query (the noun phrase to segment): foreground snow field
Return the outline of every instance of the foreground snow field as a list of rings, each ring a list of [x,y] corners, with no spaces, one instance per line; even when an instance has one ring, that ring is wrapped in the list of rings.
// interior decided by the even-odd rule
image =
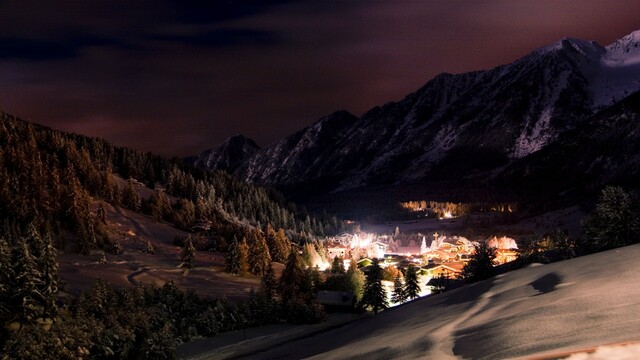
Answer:
[[[535,265],[443,294],[418,300],[338,328],[272,347],[267,339],[260,344],[238,344],[236,353],[227,347],[225,353],[235,357],[257,359],[293,359],[304,358],[327,359],[387,359],[408,358],[435,359],[458,358],[489,359],[543,357],[554,354],[576,352],[602,345],[640,341],[640,244],[548,265]],[[627,350],[638,351],[637,345]]]

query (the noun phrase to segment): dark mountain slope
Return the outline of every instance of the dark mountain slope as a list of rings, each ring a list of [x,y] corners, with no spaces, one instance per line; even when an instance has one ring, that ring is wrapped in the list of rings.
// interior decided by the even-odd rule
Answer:
[[[344,112],[334,113],[295,134],[258,151],[240,164],[233,173],[239,178],[288,190],[338,191],[364,187],[410,183],[475,176],[501,167],[542,149],[564,133],[580,126],[596,112],[611,105],[640,88],[639,48],[640,32],[635,32],[606,47],[591,42],[574,39],[564,39],[535,51],[513,63],[488,70],[455,75],[441,74],[402,100],[371,109],[359,118]]]
[[[521,194],[531,197],[574,197],[594,192],[600,189],[603,184],[618,184],[626,187],[637,188],[640,183],[640,92],[636,92],[615,105],[600,112],[589,119],[581,127],[563,134],[553,143],[538,152],[516,162],[502,171],[496,178],[496,183],[517,188]]]

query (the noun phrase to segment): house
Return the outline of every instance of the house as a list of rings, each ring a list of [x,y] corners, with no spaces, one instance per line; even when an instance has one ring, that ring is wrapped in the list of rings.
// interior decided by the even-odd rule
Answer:
[[[346,246],[342,245],[335,245],[327,248],[328,255],[331,260],[337,257],[344,259],[348,257],[348,249]]]
[[[384,258],[385,253],[386,253],[388,248],[388,244],[378,241],[375,242],[371,244],[376,253],[375,257],[380,258]]]
[[[431,264],[426,266],[425,268],[428,272],[431,277],[439,277],[441,276],[447,278],[453,279],[458,277],[462,270],[463,264],[459,263],[448,263],[444,264]]]
[[[352,292],[322,290],[317,293],[316,298],[317,302],[327,307],[340,308],[353,308],[356,303],[356,295]]]
[[[514,249],[497,249],[496,252],[496,256],[495,260],[497,264],[502,264],[516,260],[518,257],[518,251]]]

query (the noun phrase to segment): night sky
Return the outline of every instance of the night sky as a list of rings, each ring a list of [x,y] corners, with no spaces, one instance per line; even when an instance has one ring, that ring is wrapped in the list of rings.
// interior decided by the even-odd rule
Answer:
[[[604,45],[640,28],[640,1],[583,0],[415,1],[388,0],[370,1],[210,1],[208,5],[186,1],[106,2],[86,1],[20,1],[0,1],[0,107],[3,111],[52,127],[105,138],[114,143],[167,155],[187,156],[214,146],[237,132],[249,136],[263,146],[294,132],[335,110],[344,109],[358,115],[374,106],[401,99],[441,72],[456,73],[486,69],[515,60],[536,48],[566,37],[594,40]]]

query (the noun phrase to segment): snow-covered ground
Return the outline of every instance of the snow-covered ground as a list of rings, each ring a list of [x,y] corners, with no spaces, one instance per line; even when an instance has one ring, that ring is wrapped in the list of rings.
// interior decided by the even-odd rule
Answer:
[[[640,244],[548,265],[532,266],[440,295],[424,298],[345,325],[275,346],[269,346],[278,336],[252,344],[250,348],[243,344],[225,350],[227,356],[251,359],[293,359],[304,358],[327,359],[442,359],[455,358],[498,359],[537,356],[554,358],[554,354],[578,353],[604,345],[640,341],[640,275]],[[624,350],[636,358],[640,357],[639,346],[625,346]],[[591,354],[592,358],[599,352],[618,350],[602,348]]]

